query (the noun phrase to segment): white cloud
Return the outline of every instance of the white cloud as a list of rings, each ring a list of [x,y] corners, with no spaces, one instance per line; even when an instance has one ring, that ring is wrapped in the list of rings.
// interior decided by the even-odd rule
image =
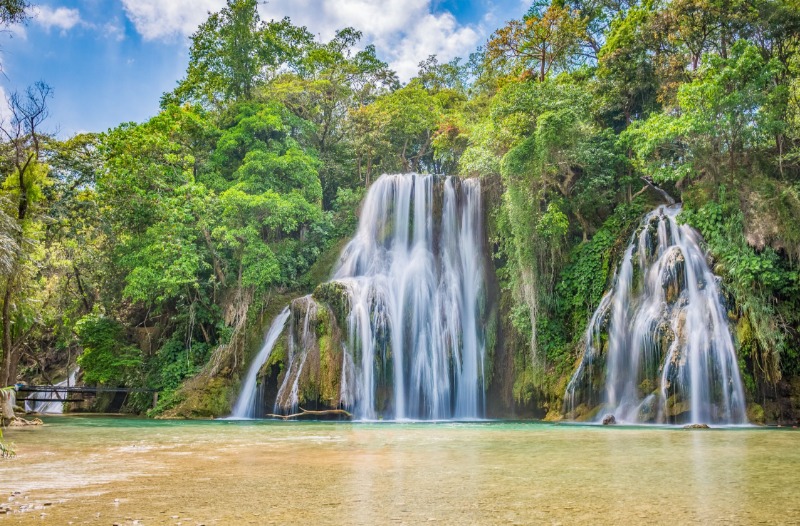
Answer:
[[[206,20],[209,11],[217,11],[225,6],[225,0],[122,0],[123,7],[128,17],[145,40],[153,40],[183,36],[187,36],[193,33],[202,22]]]
[[[51,29],[55,27],[65,32],[80,24],[83,24],[78,9],[74,9],[63,7],[54,8],[47,6],[35,6],[32,11],[34,22],[49,31]]]
[[[453,15],[448,13],[439,15],[428,14],[418,21],[410,31],[403,35],[399,43],[392,46],[392,65],[400,78],[406,79],[416,74],[419,62],[432,54],[436,54],[442,62],[446,62],[458,56],[464,57],[476,47],[481,36],[476,28],[468,26],[459,26]]]
[[[100,29],[103,35],[108,38],[113,39],[117,41],[121,41],[125,39],[125,34],[124,27],[118,22],[120,21],[116,19],[102,25]]]
[[[27,32],[26,27],[22,24],[12,24],[7,27],[7,30],[10,34],[12,38],[18,38],[22,40],[27,40]]]
[[[303,25],[324,40],[330,39],[339,28],[353,27],[364,34],[363,44],[375,44],[379,53],[398,73],[401,79],[406,80],[416,73],[418,63],[432,54],[438,55],[441,61],[447,61],[457,56],[466,56],[485,37],[486,31],[482,26],[461,25],[450,12],[434,12],[432,0],[272,0],[259,8],[263,20],[280,19],[288,15],[296,25]],[[147,40],[152,40],[191,35],[206,18],[208,11],[216,11],[225,6],[225,0],[122,0],[126,13],[140,34]]]

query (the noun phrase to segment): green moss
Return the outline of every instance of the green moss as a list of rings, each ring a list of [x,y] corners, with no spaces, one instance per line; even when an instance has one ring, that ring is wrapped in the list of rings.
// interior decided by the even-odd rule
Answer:
[[[286,336],[282,336],[277,341],[269,357],[263,366],[262,371],[267,370],[275,366],[279,366],[281,371],[282,371],[288,359],[288,348]]]
[[[750,403],[747,407],[747,418],[750,423],[762,425],[765,424],[765,412],[762,406],[758,404],[754,403]]]
[[[691,406],[689,401],[683,400],[679,400],[676,395],[672,395],[667,399],[666,404],[666,410],[667,416],[674,417],[678,416],[691,410]]]
[[[647,396],[653,392],[656,387],[654,381],[651,379],[647,378],[642,381],[638,387],[638,394],[639,398],[643,398]]]
[[[201,381],[199,377],[187,383],[171,397],[160,401],[159,405],[169,407],[162,412],[159,418],[213,418],[228,415],[237,393],[238,384],[227,378],[215,377]]]
[[[351,236],[346,236],[332,243],[319,257],[304,276],[302,280],[305,286],[309,288],[314,288],[319,284],[328,281],[331,277],[334,269],[339,260],[339,256],[349,240]]]
[[[349,295],[347,287],[342,282],[333,281],[323,283],[316,287],[313,294],[314,299],[330,308],[331,312],[337,323],[341,326],[345,323],[349,312]]]

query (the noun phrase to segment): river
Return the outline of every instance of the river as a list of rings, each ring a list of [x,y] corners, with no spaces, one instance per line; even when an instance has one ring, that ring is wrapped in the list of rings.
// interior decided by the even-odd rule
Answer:
[[[206,524],[582,524],[787,523],[800,521],[797,493],[800,480],[800,433],[790,429],[735,428],[704,430],[646,427],[613,427],[500,422],[452,423],[325,423],[229,421],[167,421],[89,416],[47,417],[45,427],[6,430],[5,440],[16,445],[17,458],[0,462],[0,506],[12,509],[0,517],[0,524]]]

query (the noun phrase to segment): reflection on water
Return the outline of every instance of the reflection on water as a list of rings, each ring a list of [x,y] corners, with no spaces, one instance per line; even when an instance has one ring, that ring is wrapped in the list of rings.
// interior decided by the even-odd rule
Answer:
[[[435,522],[447,524],[488,523],[554,523],[575,524],[753,522],[783,523],[800,521],[800,509],[794,504],[800,466],[797,431],[756,429],[700,430],[507,423],[368,424],[255,422],[161,422],[126,419],[66,417],[49,419],[46,428],[11,430],[6,437],[17,444],[18,459],[0,464],[0,505],[10,505],[14,512],[0,517],[0,524],[134,524],[229,524],[256,523],[374,524]],[[14,491],[22,491],[11,502],[3,501]],[[33,511],[19,512],[22,503]]]

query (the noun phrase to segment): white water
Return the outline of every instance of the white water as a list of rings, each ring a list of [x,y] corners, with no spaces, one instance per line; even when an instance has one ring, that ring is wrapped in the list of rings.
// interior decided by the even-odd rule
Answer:
[[[346,319],[337,321],[343,330],[339,404],[362,419],[476,419],[484,415],[484,379],[485,337],[483,329],[485,283],[483,264],[481,193],[479,181],[427,175],[384,175],[372,185],[364,202],[357,233],[344,249],[331,283],[339,284],[346,297]],[[276,412],[297,409],[299,384],[309,347],[316,345],[313,330],[309,333],[310,304],[297,310],[306,316],[292,343],[288,371],[276,401]],[[311,296],[302,299],[315,303]]]
[[[59,398],[65,400],[67,399],[67,392],[63,390],[58,390],[59,387],[71,387],[75,386],[80,367],[75,367],[69,374],[66,379],[56,384],[52,391],[46,391],[31,393],[31,398],[54,399]],[[25,411],[46,414],[62,414],[64,409],[64,402],[60,401],[52,401],[40,402],[30,399],[25,401]]]
[[[268,331],[261,349],[254,359],[248,371],[231,415],[234,418],[256,418],[257,381],[258,372],[268,359],[290,316],[290,311],[287,306],[275,318]]]
[[[716,276],[710,270],[697,233],[691,227],[676,223],[680,205],[659,208],[644,217],[641,230],[632,238],[618,270],[613,289],[602,299],[587,328],[585,352],[580,365],[567,388],[565,399],[573,418],[579,406],[603,404],[595,419],[611,414],[620,422],[676,422],[746,424],[744,396],[735,350]]]

